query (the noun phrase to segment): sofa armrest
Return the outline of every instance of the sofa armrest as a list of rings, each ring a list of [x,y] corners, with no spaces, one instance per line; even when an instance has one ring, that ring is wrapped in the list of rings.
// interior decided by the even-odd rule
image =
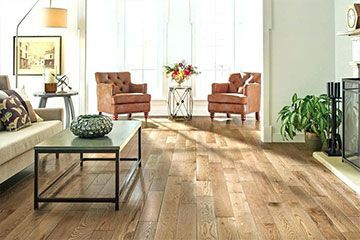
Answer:
[[[246,85],[244,89],[244,94],[248,97],[247,110],[248,113],[254,112],[258,112],[260,111],[261,93],[261,84],[257,83],[250,83]]]
[[[133,93],[145,93],[143,94],[147,93],[147,85],[146,83],[142,84],[138,84],[130,83],[130,92]]]
[[[212,94],[219,93],[227,93],[229,89],[229,83],[213,83],[212,86]]]
[[[63,122],[64,122],[64,113],[62,108],[42,108],[38,109],[34,109],[35,112],[45,121],[55,120],[59,120]]]

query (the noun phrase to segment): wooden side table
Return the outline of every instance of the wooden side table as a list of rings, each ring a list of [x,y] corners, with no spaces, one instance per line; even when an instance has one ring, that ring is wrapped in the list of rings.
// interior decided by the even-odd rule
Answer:
[[[53,93],[38,92],[34,93],[34,96],[39,97],[40,97],[39,108],[46,108],[46,106],[48,98],[53,98],[60,97],[64,98],[65,109],[66,115],[66,127],[67,129],[70,125],[70,120],[73,120],[75,117],[75,112],[73,104],[71,97],[79,94],[75,91],[68,91],[68,92],[61,93],[63,92]]]

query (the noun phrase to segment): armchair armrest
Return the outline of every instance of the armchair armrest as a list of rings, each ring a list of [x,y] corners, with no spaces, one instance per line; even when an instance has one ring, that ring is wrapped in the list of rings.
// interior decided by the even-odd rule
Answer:
[[[115,95],[115,91],[114,86],[112,83],[98,83],[97,86],[97,92],[99,97],[99,90],[103,96],[105,94],[107,95],[111,95],[109,96]]]
[[[64,122],[63,116],[64,117],[63,109],[61,108],[41,108],[39,109],[34,109],[35,112],[45,121],[55,120],[59,120],[63,122]]]
[[[112,83],[98,83],[97,86],[97,97],[98,111],[101,112],[107,112],[112,103],[112,96],[115,95],[115,91],[114,86]]]
[[[260,110],[261,88],[261,84],[257,83],[248,83],[244,88],[244,94],[248,97],[247,110],[248,113],[255,112],[259,112]]]
[[[142,93],[146,94],[147,92],[147,85],[146,83],[142,84],[138,84],[130,83],[130,92],[133,93]]]
[[[229,83],[213,83],[212,86],[212,94],[219,93],[227,93],[229,88]]]

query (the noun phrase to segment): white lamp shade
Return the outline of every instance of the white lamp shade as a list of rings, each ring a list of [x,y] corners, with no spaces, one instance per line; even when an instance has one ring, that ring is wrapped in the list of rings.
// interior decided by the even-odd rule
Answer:
[[[67,9],[59,8],[44,8],[42,12],[42,22],[44,27],[67,28]]]

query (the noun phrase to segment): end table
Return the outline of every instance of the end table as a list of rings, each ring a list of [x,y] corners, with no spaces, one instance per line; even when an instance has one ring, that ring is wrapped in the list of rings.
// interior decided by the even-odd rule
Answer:
[[[41,92],[37,92],[33,94],[35,95],[33,96],[40,97],[39,108],[45,108],[47,103],[48,98],[62,97],[64,100],[66,116],[66,127],[67,129],[70,125],[70,118],[72,121],[75,117],[75,112],[73,104],[71,97],[79,94],[75,91],[68,91],[68,92],[49,93]]]
[[[193,106],[192,88],[188,86],[171,86],[173,87],[169,87],[168,100],[168,110],[169,116],[172,120],[173,119],[177,117],[182,117],[186,120],[190,120],[192,118]]]

